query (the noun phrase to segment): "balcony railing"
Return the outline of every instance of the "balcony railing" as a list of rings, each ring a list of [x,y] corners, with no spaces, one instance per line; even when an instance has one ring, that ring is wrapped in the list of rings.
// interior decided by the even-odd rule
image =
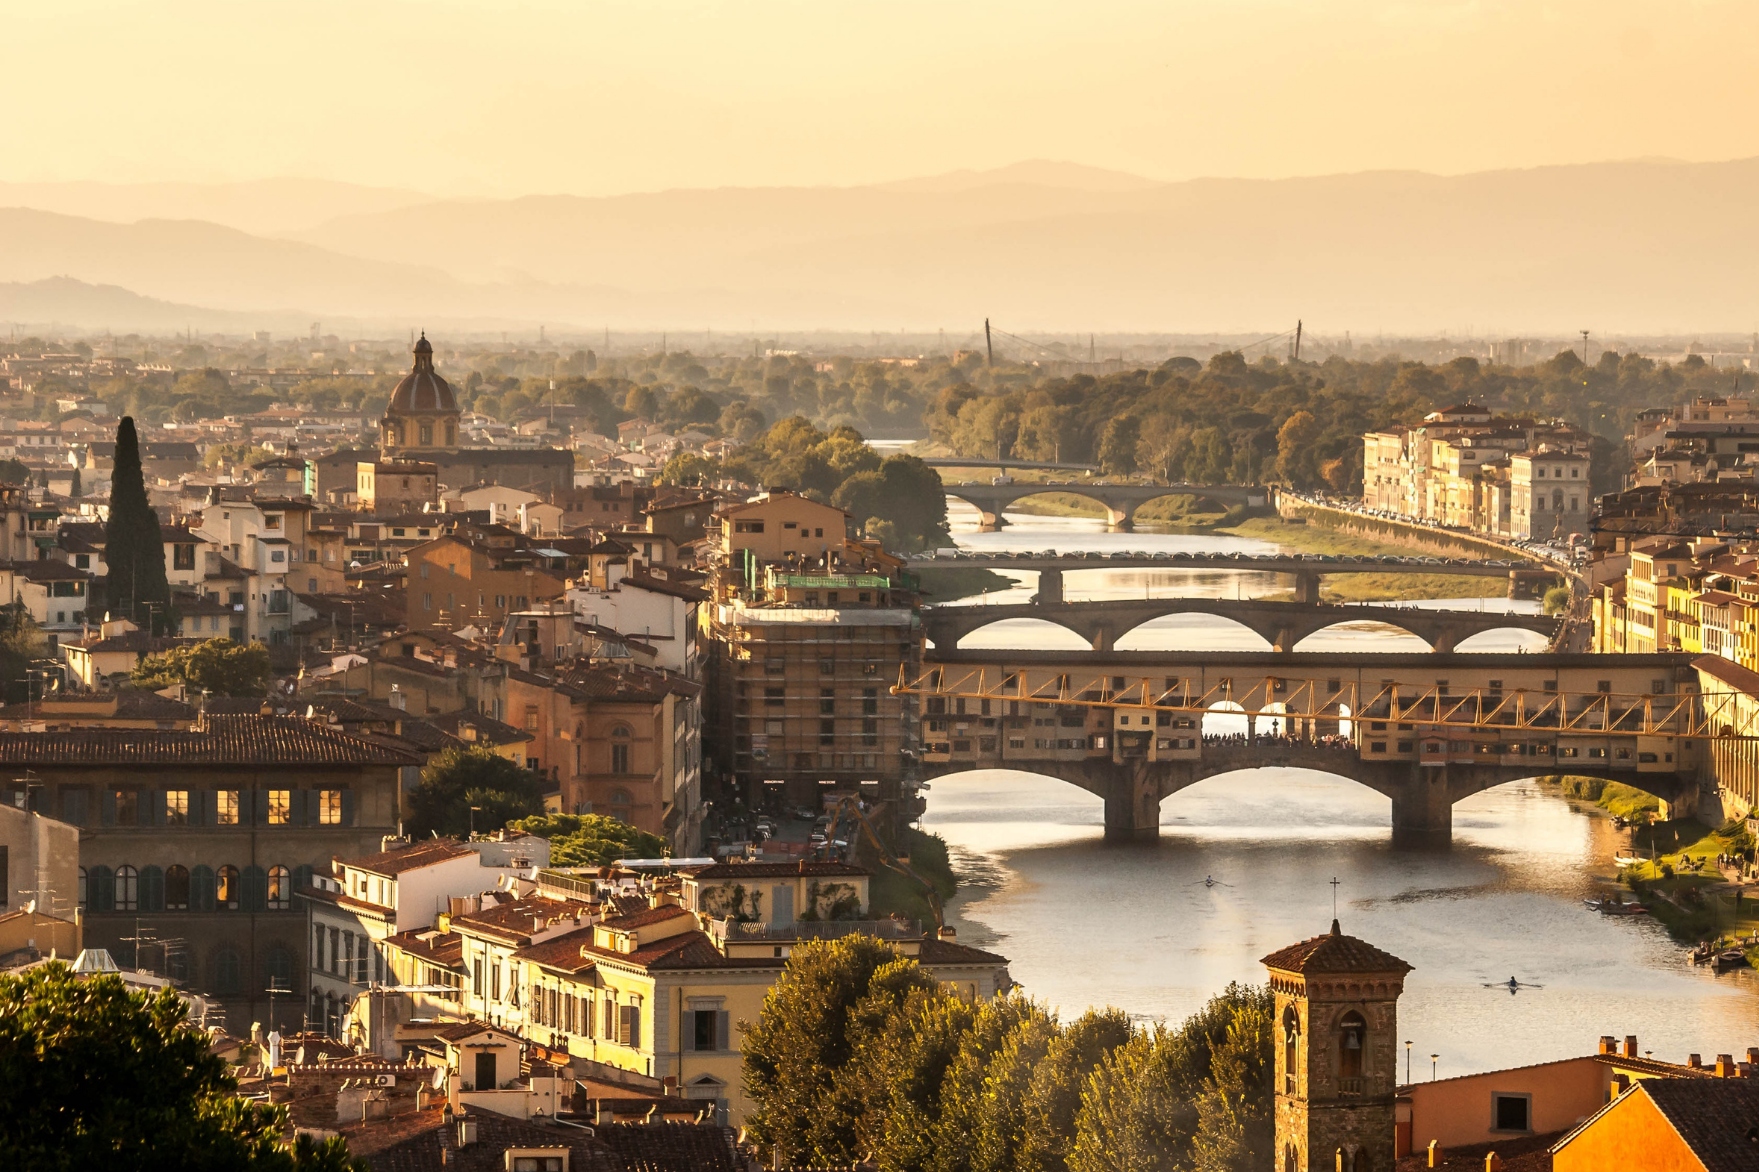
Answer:
[[[1339,1089],[1342,1096],[1359,1096],[1363,1094],[1365,1079],[1361,1077],[1345,1077],[1340,1079]]]

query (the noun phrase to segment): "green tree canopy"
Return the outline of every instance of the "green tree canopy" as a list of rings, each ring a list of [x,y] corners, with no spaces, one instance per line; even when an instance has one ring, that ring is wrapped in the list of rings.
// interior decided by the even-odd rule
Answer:
[[[267,648],[258,643],[240,645],[222,636],[193,645],[173,648],[161,654],[142,657],[131,673],[130,682],[136,687],[154,690],[182,684],[191,696],[204,692],[221,696],[260,696],[266,693],[272,674]]]
[[[105,532],[105,558],[108,568],[106,605],[111,613],[157,631],[172,629],[169,588],[166,576],[165,553],[158,517],[150,505],[145,489],[137,434],[133,418],[124,416],[118,428],[111,485],[110,509]]]
[[[627,858],[659,858],[665,855],[667,847],[664,839],[609,816],[593,814],[545,814],[517,819],[508,824],[509,828],[546,838],[551,844],[550,862],[557,866],[602,866]]]
[[[109,1168],[143,1172],[365,1172],[365,1164],[350,1159],[340,1138],[316,1146],[308,1138],[291,1147],[281,1140],[288,1126],[285,1108],[254,1104],[236,1097],[236,1083],[222,1060],[210,1054],[208,1034],[187,1025],[185,1005],[169,988],[150,998],[106,974],[79,981],[63,963],[53,962],[20,975],[0,974],[0,1148],[5,1166],[44,1172],[79,1172]]]
[[[473,826],[478,833],[495,830],[514,820],[538,816],[544,812],[542,783],[538,775],[483,747],[447,749],[423,769],[419,783],[410,795],[410,818],[408,829],[412,836],[423,837],[436,833],[443,837],[465,837]]]

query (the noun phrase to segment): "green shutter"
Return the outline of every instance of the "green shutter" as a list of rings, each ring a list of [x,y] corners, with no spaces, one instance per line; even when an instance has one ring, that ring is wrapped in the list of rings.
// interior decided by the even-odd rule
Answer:
[[[160,912],[164,910],[165,887],[163,870],[156,865],[148,865],[140,869],[138,884],[139,907],[142,912]]]

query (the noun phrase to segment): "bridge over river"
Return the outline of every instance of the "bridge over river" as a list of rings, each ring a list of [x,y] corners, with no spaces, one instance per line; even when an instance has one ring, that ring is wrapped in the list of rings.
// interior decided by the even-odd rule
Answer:
[[[1557,578],[1557,571],[1533,562],[1387,555],[1354,557],[1289,553],[1265,554],[1164,552],[1095,553],[1044,551],[1037,553],[986,553],[959,551],[943,556],[929,553],[908,559],[910,569],[926,569],[965,566],[991,569],[1033,571],[1039,575],[1037,597],[1041,604],[1063,603],[1066,573],[1128,569],[1278,573],[1293,578],[1296,602],[1318,603],[1321,579],[1327,575],[1369,573],[1382,574],[1436,574],[1508,578],[1510,597],[1517,597],[1523,587]]]
[[[1311,768],[1356,780],[1391,799],[1394,843],[1443,847],[1450,841],[1454,803],[1503,782],[1558,773],[1603,777],[1643,789],[1685,814],[1715,785],[1704,778],[1710,737],[1726,735],[1736,693],[1700,694],[1691,655],[1485,654],[1363,654],[1113,651],[954,650],[937,647],[925,653],[921,674],[900,680],[896,691],[919,697],[924,778],[980,769],[1017,769],[1064,779],[1103,798],[1107,839],[1125,841],[1157,836],[1160,802],[1200,780],[1235,773],[1234,785],[1252,785],[1248,770],[1273,766]]]
[[[1276,651],[1291,651],[1305,637],[1341,623],[1371,621],[1398,627],[1426,641],[1434,651],[1451,651],[1461,639],[1490,630],[1524,629],[1555,638],[1560,620],[1542,615],[1375,605],[1346,605],[1193,597],[1161,598],[988,605],[943,605],[922,609],[923,633],[938,648],[955,649],[966,636],[1000,620],[1025,618],[1050,622],[1076,633],[1095,651],[1111,651],[1119,637],[1154,619],[1177,614],[1208,614],[1234,621],[1259,635]]]
[[[1084,480],[1036,483],[1018,482],[981,484],[944,484],[945,495],[965,501],[980,511],[982,528],[992,530],[1007,525],[1002,513],[1017,501],[1044,493],[1071,494],[1095,501],[1107,510],[1107,523],[1116,529],[1131,529],[1136,512],[1149,502],[1172,496],[1194,497],[1224,506],[1265,507],[1271,503],[1271,489],[1261,486],[1177,484],[1158,485],[1110,484],[1102,481]]]

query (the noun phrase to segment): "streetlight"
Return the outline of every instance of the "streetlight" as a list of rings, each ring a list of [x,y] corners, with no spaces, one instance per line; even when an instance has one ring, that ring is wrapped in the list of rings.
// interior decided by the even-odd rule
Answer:
[[[475,813],[480,811],[482,807],[473,805],[469,807],[470,815],[470,839],[474,840],[475,833],[474,824],[474,817]]]
[[[1431,1054],[1430,1056],[1432,1060],[1432,1081],[1436,1081],[1437,1067],[1439,1054]]]
[[[1412,1049],[1413,1042],[1407,1039],[1404,1044],[1407,1052],[1407,1077],[1406,1082],[1408,1086],[1411,1082],[1411,1071]]]

